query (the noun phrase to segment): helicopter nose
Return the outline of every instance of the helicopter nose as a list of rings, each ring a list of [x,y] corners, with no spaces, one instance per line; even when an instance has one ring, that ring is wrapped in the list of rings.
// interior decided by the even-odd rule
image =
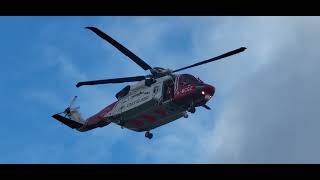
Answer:
[[[215,91],[215,87],[210,85],[205,85],[202,89],[201,94],[204,95],[205,99],[208,100],[214,95]]]

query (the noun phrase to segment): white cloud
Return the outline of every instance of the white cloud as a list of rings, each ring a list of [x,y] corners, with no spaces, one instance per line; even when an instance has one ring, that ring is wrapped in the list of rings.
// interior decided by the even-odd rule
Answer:
[[[270,45],[267,54],[259,52],[254,56],[269,62],[261,64],[258,71],[245,78],[239,80],[239,83],[235,84],[227,97],[217,120],[215,128],[209,133],[205,141],[209,144],[210,149],[207,152],[205,156],[210,157],[208,162],[219,163],[319,163],[319,159],[317,153],[320,149],[320,144],[317,140],[320,124],[317,120],[317,108],[320,104],[318,92],[320,87],[316,77],[320,75],[318,68],[320,64],[318,63],[319,55],[317,45],[320,39],[320,37],[316,32],[320,31],[319,18],[301,17],[283,17],[279,18],[275,17],[269,18],[259,17],[257,18],[248,18],[251,23],[251,37],[256,43],[256,49],[263,49],[266,43]],[[261,33],[254,33],[260,29],[266,37],[263,37],[263,44],[260,43]],[[239,28],[240,33],[248,28]]]

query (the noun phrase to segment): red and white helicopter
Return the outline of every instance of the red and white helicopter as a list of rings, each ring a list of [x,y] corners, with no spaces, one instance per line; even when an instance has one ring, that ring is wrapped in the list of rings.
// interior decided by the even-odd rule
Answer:
[[[125,128],[138,132],[145,132],[145,137],[151,139],[154,135],[149,131],[183,117],[188,118],[188,112],[195,113],[197,107],[203,107],[209,110],[210,109],[206,104],[213,96],[215,92],[215,87],[205,83],[199,79],[189,74],[173,74],[175,73],[190,68],[214,61],[239,53],[245,50],[245,46],[210,59],[206,60],[175,70],[166,69],[157,67],[153,68],[133,53],[118,42],[106,34],[95,27],[85,27],[92,31],[100,37],[108,42],[133,61],[138,65],[145,70],[149,70],[151,74],[144,76],[126,77],[122,78],[98,80],[81,82],[77,83],[76,87],[87,85],[107,84],[111,83],[138,82],[132,85],[127,85],[115,95],[117,100],[97,113],[85,120],[80,116],[79,108],[73,108],[72,106],[76,99],[76,95],[70,105],[64,112],[52,115],[52,117],[66,125],[81,132],[88,131],[99,127],[103,127],[113,123]],[[64,116],[59,115],[64,113]]]

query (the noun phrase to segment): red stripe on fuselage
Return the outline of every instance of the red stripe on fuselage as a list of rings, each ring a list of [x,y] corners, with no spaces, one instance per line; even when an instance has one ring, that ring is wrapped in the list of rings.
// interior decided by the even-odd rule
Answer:
[[[144,114],[135,119],[128,120],[130,121],[128,122],[136,128],[138,128],[144,126],[145,122],[146,121],[147,121],[151,123],[156,123],[158,119],[156,117],[154,113],[156,113],[157,114],[161,116],[162,117],[164,117],[168,115],[167,111],[163,108],[160,108],[156,110],[152,114],[154,115]]]
[[[156,113],[162,116],[163,117],[167,116],[167,114],[168,114],[164,108],[160,108],[156,110],[155,109],[155,113]]]
[[[148,115],[143,115],[142,117],[149,121],[151,123],[152,123],[156,122],[156,118],[154,116]]]
[[[113,103],[103,109],[99,112],[87,119],[87,125],[93,125],[98,123],[103,120],[105,115],[111,111],[114,107],[116,105],[117,101]]]
[[[131,123],[136,127],[140,127],[144,125],[144,120],[142,119],[134,119],[129,122]]]

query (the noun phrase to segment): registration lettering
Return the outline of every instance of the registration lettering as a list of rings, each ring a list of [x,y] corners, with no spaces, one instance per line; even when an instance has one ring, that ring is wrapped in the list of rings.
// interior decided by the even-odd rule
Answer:
[[[179,92],[181,93],[186,93],[190,91],[192,91],[192,86],[187,86],[189,87],[184,88]]]
[[[127,104],[127,108],[139,103],[140,103],[147,100],[148,98],[149,100],[149,96],[144,96],[146,97],[141,98]]]

